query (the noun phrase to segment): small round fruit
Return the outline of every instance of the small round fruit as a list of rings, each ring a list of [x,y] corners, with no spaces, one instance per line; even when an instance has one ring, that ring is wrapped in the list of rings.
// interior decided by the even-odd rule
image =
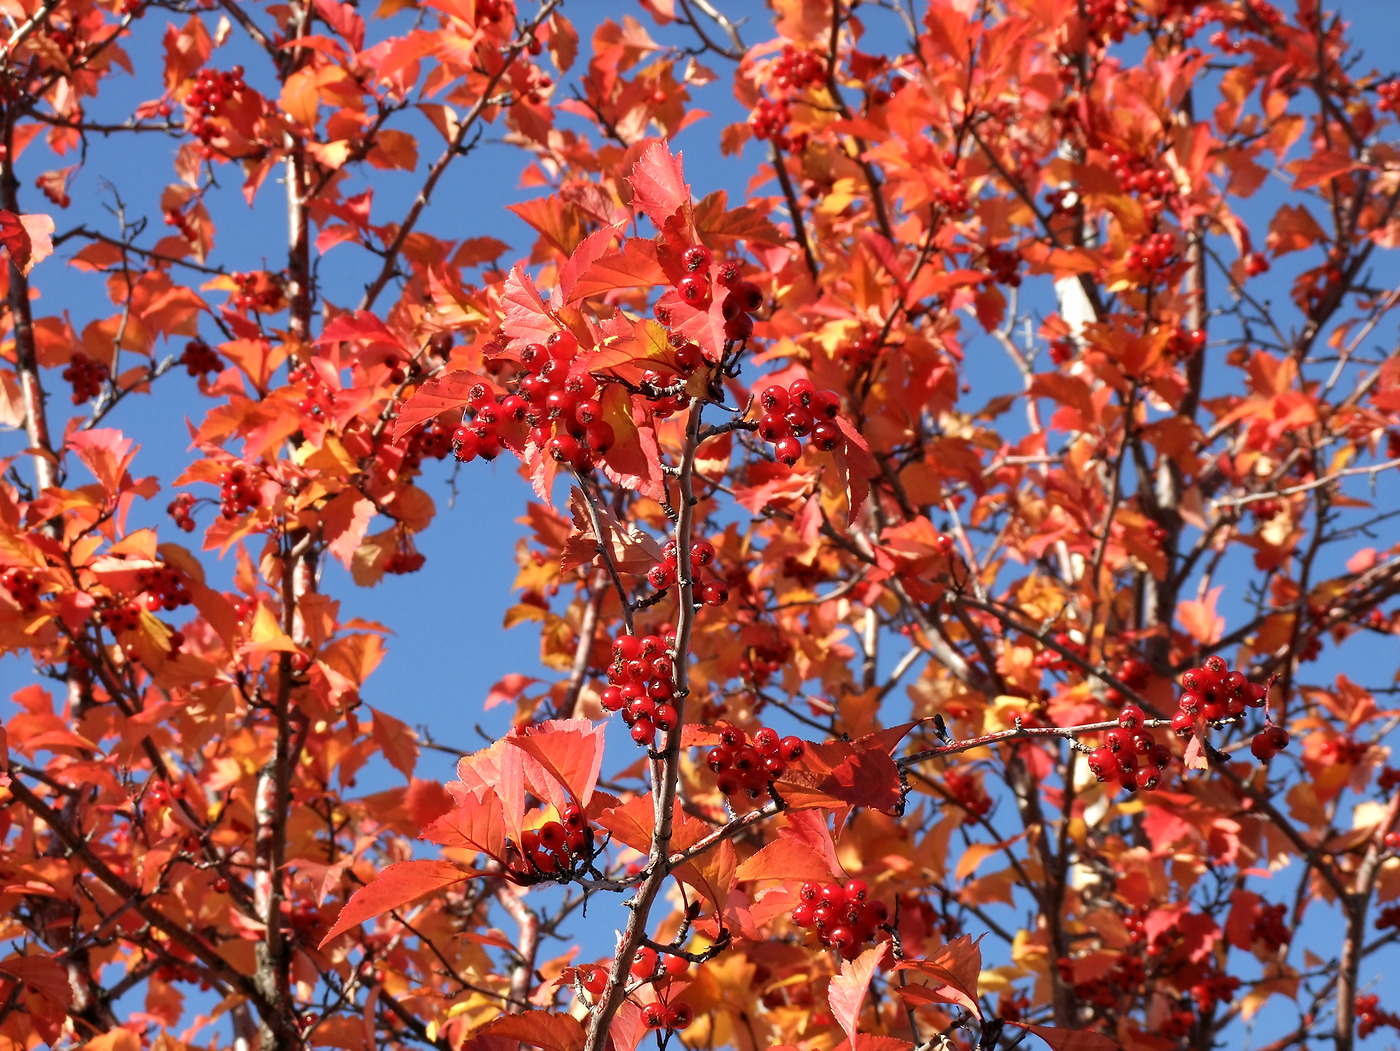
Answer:
[[[1142,726],[1145,720],[1145,714],[1142,708],[1135,704],[1130,704],[1123,707],[1118,716],[1118,722],[1120,727],[1131,729],[1135,729]]]
[[[692,274],[682,278],[677,282],[676,289],[681,298],[687,303],[694,305],[701,305],[709,299],[709,289],[707,280],[697,275]]]
[[[633,977],[642,980],[649,979],[655,974],[659,957],[655,949],[648,946],[643,946],[637,949],[630,967],[630,972]]]
[[[665,1006],[656,1002],[645,1004],[642,1011],[642,1018],[645,1025],[648,1029],[656,1030],[665,1028],[667,1024],[667,1010]]]
[[[667,1026],[674,1030],[684,1030],[692,1023],[694,1016],[693,1010],[688,1003],[681,1001],[669,1005],[666,1016]]]
[[[778,752],[779,757],[790,763],[801,758],[805,752],[805,745],[803,741],[795,736],[789,736],[782,739],[779,745]]]
[[[780,462],[790,467],[796,464],[802,455],[802,443],[798,438],[789,436],[776,442],[774,450],[775,458]]]
[[[701,245],[692,245],[685,250],[682,255],[682,265],[686,271],[692,273],[706,269],[711,265],[712,255],[709,249]]]

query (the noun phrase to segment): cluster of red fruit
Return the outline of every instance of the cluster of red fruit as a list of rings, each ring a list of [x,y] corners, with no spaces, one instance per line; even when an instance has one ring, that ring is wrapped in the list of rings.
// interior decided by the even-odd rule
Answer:
[[[674,637],[623,635],[614,641],[612,662],[608,672],[609,686],[602,691],[601,703],[608,711],[621,711],[624,722],[631,728],[631,737],[638,744],[648,748],[654,744],[656,730],[668,731],[677,725],[679,715],[672,702],[675,696],[673,647]]]
[[[1004,284],[1010,287],[1020,287],[1021,277],[1018,272],[1020,259],[1016,253],[994,245],[985,249],[982,267],[988,271],[988,277],[983,279],[983,285],[994,284]]]
[[[227,521],[262,505],[262,496],[255,476],[243,465],[234,465],[220,473],[219,480],[221,488],[220,500],[221,506],[221,516]]]
[[[61,371],[62,378],[68,381],[74,389],[71,398],[73,404],[77,405],[99,395],[103,386],[110,379],[110,371],[107,365],[97,361],[80,352],[73,354],[70,363]]]
[[[1267,272],[1270,268],[1268,257],[1262,252],[1250,252],[1244,258],[1245,272],[1248,277],[1255,277]]]
[[[721,579],[699,581],[700,572],[705,567],[714,565],[715,549],[710,542],[702,539],[692,543],[690,553],[690,571],[694,586],[694,592],[703,604],[713,606],[724,605],[729,599],[728,585]],[[676,543],[672,540],[663,547],[663,560],[652,567],[647,574],[648,583],[658,590],[666,589],[678,581],[678,564]]]
[[[832,390],[818,390],[809,379],[796,379],[785,387],[775,384],[765,387],[758,396],[758,404],[764,414],[757,422],[757,433],[763,440],[774,444],[774,456],[780,462],[790,467],[802,457],[801,437],[809,437],[810,444],[819,451],[828,452],[844,447],[845,438],[835,421],[840,409],[840,397]]]
[[[410,545],[406,545],[398,548],[387,556],[383,565],[384,573],[394,575],[402,575],[416,572],[422,569],[426,562],[426,557]]]
[[[1133,17],[1126,0],[1088,0],[1083,9],[1085,22],[1089,36],[1098,40],[1110,39],[1115,43],[1121,43],[1133,23]]]
[[[1358,1036],[1364,1039],[1373,1033],[1382,1026],[1388,1026],[1400,1029],[1400,1017],[1391,1012],[1382,1010],[1379,1006],[1380,997],[1376,994],[1369,994],[1356,997],[1354,1004]]]
[[[198,244],[200,240],[199,234],[188,215],[178,208],[164,212],[164,225],[176,227],[181,236],[185,238],[190,244]],[[164,107],[168,114],[169,106]]]
[[[1282,902],[1261,907],[1251,925],[1251,942],[1259,944],[1269,953],[1273,953],[1291,941],[1292,932],[1290,926],[1286,921],[1288,906]]]
[[[190,377],[199,377],[221,371],[224,365],[219,354],[204,340],[197,338],[187,342],[180,359]]]
[[[452,453],[454,448],[454,432],[439,420],[434,420],[431,424],[414,432],[410,437],[402,455],[402,469],[410,472],[419,470],[424,459],[442,460]]]
[[[10,567],[0,574],[0,583],[25,613],[35,613],[39,607],[40,585],[38,579],[28,571],[20,567]]]
[[[1400,80],[1390,80],[1377,86],[1376,90],[1379,97],[1377,108],[1383,112],[1400,112]]]
[[[1151,167],[1144,159],[1112,149],[1107,158],[1116,177],[1125,191],[1150,198],[1164,199],[1176,192],[1176,181],[1171,171],[1164,167]]]
[[[652,984],[659,994],[666,995],[672,982],[684,978],[690,967],[689,961],[681,956],[670,953],[660,953],[648,945],[637,949],[629,969],[630,976],[640,982]],[[642,1019],[647,1028],[654,1030],[664,1029],[683,1030],[690,1025],[694,1017],[693,1007],[682,1001],[670,999],[653,1001],[642,1006]],[[575,977],[579,985],[595,999],[603,994],[607,987],[608,973],[606,968],[598,965],[584,965],[575,969]]]
[[[714,275],[713,284],[726,290],[721,305],[725,326],[725,335],[728,340],[745,340],[753,331],[752,313],[761,308],[763,301],[762,291],[757,285],[743,277],[742,268],[738,262],[730,260],[721,262]],[[675,283],[676,294],[687,304],[697,307],[706,307],[713,295],[710,273],[714,259],[710,250],[702,245],[690,245],[683,251],[681,260],[684,273]]]
[[[825,59],[816,52],[789,44],[785,44],[772,69],[772,80],[781,88],[798,91],[821,84],[826,78],[827,67]]]
[[[105,626],[115,635],[136,630],[140,623],[141,607],[137,601],[127,601],[119,604],[113,604],[99,611],[97,618],[98,622]]]
[[[280,310],[284,304],[284,295],[280,284],[274,276],[265,271],[234,272],[229,276],[239,288],[230,301],[234,309],[270,312]]]
[[[770,141],[780,149],[789,152],[799,152],[805,145],[806,139],[805,133],[800,135],[788,135],[786,129],[791,120],[791,110],[787,100],[760,98],[748,121],[755,137],[761,140]]]
[[[1199,353],[1205,348],[1207,340],[1206,332],[1199,329],[1186,329],[1178,327],[1170,335],[1165,349],[1166,353],[1172,357],[1180,360],[1192,357]]]
[[[336,401],[336,394],[323,377],[310,363],[303,363],[289,369],[288,376],[289,383],[303,386],[306,394],[297,401],[297,409],[301,416],[308,418],[320,418],[328,412]]]
[[[1198,667],[1188,669],[1181,674],[1180,681],[1183,691],[1178,700],[1179,711],[1172,718],[1172,729],[1180,736],[1190,736],[1194,731],[1198,717],[1211,722],[1242,716],[1248,707],[1263,707],[1269,690],[1264,685],[1250,682],[1242,672],[1231,670],[1223,658],[1211,655]]]
[[[190,114],[188,131],[206,145],[219,135],[219,129],[213,124],[213,119],[221,114],[229,100],[246,89],[243,67],[235,65],[230,71],[221,71],[203,67],[195,74],[195,84],[185,97],[184,103]]]
[[[862,947],[889,918],[888,908],[881,902],[869,900],[869,889],[864,880],[854,879],[843,885],[837,883],[821,884],[811,881],[803,882],[798,893],[800,903],[793,909],[792,918],[799,927],[815,931],[822,944],[838,951],[843,958],[851,959],[858,955]]]
[[[571,871],[579,860],[588,856],[590,833],[587,818],[582,808],[575,803],[568,803],[561,815],[561,820],[549,820],[535,829],[522,830],[519,847],[528,868],[524,873],[516,873],[527,879],[537,874],[551,875]]]
[[[1056,632],[1051,639],[1060,649],[1042,648],[1033,659],[1033,666],[1039,669],[1055,671],[1063,671],[1075,666],[1074,662],[1064,654],[1067,652],[1087,661],[1088,655],[1088,648],[1086,644],[1075,641],[1067,632]]]
[[[971,197],[964,183],[962,174],[957,167],[958,155],[950,150],[942,153],[942,160],[947,170],[946,174],[949,181],[948,186],[937,186],[930,193],[935,205],[941,206],[945,213],[951,216],[961,215],[970,211],[972,207]]]
[[[785,775],[789,764],[800,759],[805,751],[805,743],[796,736],[783,737],[771,727],[761,727],[750,740],[743,729],[733,726],[724,726],[720,732],[720,743],[709,751],[706,758],[707,766],[717,774],[717,787],[722,794],[731,798],[745,791],[751,799],[757,799],[767,791],[771,783]]]
[[[545,343],[527,343],[519,354],[525,371],[518,379],[515,393],[495,393],[485,384],[477,384],[468,392],[471,420],[457,429],[452,436],[458,461],[469,462],[477,457],[491,461],[508,445],[518,449],[527,442],[545,450],[555,460],[581,470],[591,467],[595,457],[608,451],[616,440],[612,427],[603,418],[596,379],[584,372],[570,376],[567,371],[577,352],[577,339],[565,329],[551,334]]]
[[[1126,791],[1151,790],[1157,787],[1164,771],[1172,762],[1172,752],[1166,745],[1158,743],[1153,735],[1145,726],[1145,715],[1141,707],[1129,704],[1121,710],[1118,717],[1119,726],[1106,732],[1103,745],[1091,751],[1088,758],[1088,767],[1100,782],[1117,781]]]
[[[142,601],[148,611],[155,612],[162,610],[171,611],[191,603],[191,596],[179,571],[167,564],[140,570],[135,574],[135,582],[145,595]]]
[[[1125,254],[1125,261],[1129,269],[1144,277],[1162,273],[1170,268],[1176,262],[1176,239],[1172,234],[1165,232],[1157,232],[1130,246]]]

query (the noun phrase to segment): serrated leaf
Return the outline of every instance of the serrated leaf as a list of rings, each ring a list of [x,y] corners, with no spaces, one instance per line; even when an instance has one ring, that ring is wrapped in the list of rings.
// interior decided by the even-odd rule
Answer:
[[[859,1018],[871,979],[883,960],[889,943],[881,942],[862,952],[855,960],[842,960],[840,974],[832,978],[829,984],[828,999],[832,1014],[854,1046],[856,1041]]]
[[[659,140],[646,148],[628,176],[628,182],[634,192],[634,200],[659,231],[664,229],[668,219],[684,208],[688,209],[691,199],[690,189],[684,179],[681,156],[672,154],[666,141]]]
[[[411,860],[388,865],[374,881],[357,890],[342,909],[333,925],[318,945],[322,948],[337,936],[367,921],[409,904],[431,893],[439,892],[479,874],[443,860]]]
[[[549,1051],[579,1051],[584,1045],[586,1032],[582,1023],[570,1015],[539,1010],[503,1016],[477,1029],[476,1035],[489,1035],[506,1040],[513,1040]]]

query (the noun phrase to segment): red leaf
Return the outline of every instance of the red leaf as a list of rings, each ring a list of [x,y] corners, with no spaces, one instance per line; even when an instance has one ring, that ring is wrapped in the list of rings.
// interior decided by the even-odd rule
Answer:
[[[787,882],[809,880],[823,882],[830,882],[835,874],[823,856],[811,846],[792,837],[782,837],[766,845],[742,863],[736,873],[736,878],[741,881],[778,879]]]
[[[532,279],[517,265],[511,271],[503,285],[502,295],[504,319],[502,329],[508,336],[527,342],[543,342],[552,334],[560,330],[560,326],[550,314]]]
[[[595,725],[587,719],[553,720],[512,730],[506,738],[508,743],[527,753],[567,795],[568,800],[550,799],[558,807],[570,800],[586,807],[597,781],[601,768],[604,744],[604,724]],[[546,785],[532,783],[532,787],[539,795],[552,795]],[[527,763],[527,780],[530,773]]]
[[[828,1001],[833,1015],[854,1045],[857,1039],[857,1028],[862,1007],[872,976],[882,961],[887,950],[888,943],[880,942],[865,951],[853,961],[843,961],[840,974],[832,978],[829,984]]]
[[[656,257],[656,246],[654,242],[633,238],[624,242],[621,251],[601,256],[592,261],[586,270],[581,270],[566,293],[566,302],[572,304],[589,297],[622,288],[648,288],[667,283],[668,277]]]
[[[627,179],[634,192],[634,199],[659,231],[664,229],[668,219],[683,208],[688,209],[691,199],[690,189],[684,180],[681,157],[672,154],[665,140],[659,140],[646,148]]]
[[[478,873],[441,860],[412,860],[388,865],[372,883],[357,890],[342,909],[333,926],[319,944],[320,949],[339,935],[369,920],[409,904],[429,894],[465,881]]]
[[[506,834],[500,797],[487,789],[478,789],[476,793],[467,795],[465,799],[458,793],[452,793],[458,802],[454,808],[422,830],[421,838],[445,847],[462,849],[480,853],[499,860],[504,850]]]
[[[965,935],[943,947],[936,955],[924,960],[905,960],[896,965],[896,969],[915,972],[933,979],[936,984],[928,986],[911,985],[900,988],[900,994],[911,1006],[926,1002],[941,1002],[954,1003],[965,1008],[981,1020],[982,1013],[978,998],[978,985],[981,968],[980,937],[975,941]]]
[[[22,981],[40,995],[66,1010],[72,1005],[73,992],[65,966],[57,959],[48,955],[14,955],[0,962],[0,973]]]
[[[596,262],[607,255],[614,241],[619,235],[619,228],[614,226],[601,228],[585,238],[571,254],[559,273],[559,289],[564,301],[569,304],[580,298],[575,293],[575,287],[580,277],[589,272]]]
[[[411,777],[418,755],[416,735],[405,723],[371,706],[373,738],[391,765],[406,777]]]
[[[0,241],[15,265],[26,276],[37,263],[53,253],[52,236],[55,224],[51,216],[39,214],[18,214],[5,210],[0,210]]]
[[[622,573],[642,575],[663,558],[661,546],[651,537],[641,532],[630,532],[605,504],[597,507],[597,514],[605,536],[602,542],[610,553],[613,565]],[[584,494],[576,486],[571,493],[570,506],[575,528],[563,547],[560,570],[565,573],[578,566],[596,564],[600,558],[600,539],[594,532]]]
[[[1055,1051],[1119,1051],[1120,1045],[1110,1038],[1101,1034],[1036,1025],[1008,1020],[1006,1024],[1017,1026],[1039,1037]]]
[[[539,1010],[503,1016],[481,1027],[475,1033],[514,1040],[550,1051],[577,1051],[584,1046],[586,1032],[581,1022],[569,1015]]]
[[[393,440],[398,443],[408,433],[418,426],[450,410],[460,410],[469,403],[469,392],[475,384],[484,383],[496,393],[498,389],[488,381],[467,370],[459,370],[432,379],[423,384],[401,407],[394,425]]]

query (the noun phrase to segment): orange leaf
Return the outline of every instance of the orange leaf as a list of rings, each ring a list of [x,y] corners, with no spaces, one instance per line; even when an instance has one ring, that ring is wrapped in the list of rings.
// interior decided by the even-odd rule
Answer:
[[[1211,589],[1202,600],[1184,600],[1178,604],[1176,616],[1182,627],[1204,646],[1210,646],[1223,635],[1225,619],[1216,612],[1216,604],[1224,589],[1223,585]]]
[[[0,210],[0,241],[14,264],[26,276],[36,264],[53,253],[52,236],[55,224],[51,216],[39,214],[18,214],[5,210]]]
[[[459,804],[422,830],[421,838],[445,847],[481,853],[498,860],[504,852],[506,833],[500,797],[483,788],[475,793],[462,795],[453,793]]]
[[[840,974],[832,978],[829,984],[828,1001],[833,1015],[854,1045],[857,1038],[857,1029],[863,1003],[872,977],[882,961],[889,943],[880,942],[865,951],[853,961],[843,961]]]
[[[681,157],[672,154],[665,140],[658,140],[645,149],[629,175],[628,181],[633,190],[635,200],[659,231],[664,230],[668,219],[684,208],[688,210],[691,199],[690,189],[684,180]]]
[[[391,765],[406,777],[411,777],[418,755],[416,735],[405,723],[371,706],[373,738]]]
[[[55,957],[35,954],[12,956],[0,962],[0,972],[24,982],[37,993],[66,1010],[72,1004],[73,992],[65,966]]]
[[[559,331],[560,325],[554,320],[530,277],[517,265],[512,268],[502,288],[504,321],[501,327],[506,334],[513,338],[528,342],[544,342],[549,335]]]
[[[735,877],[741,881],[778,879],[787,882],[809,880],[821,882],[830,882],[835,874],[825,858],[813,847],[797,839],[785,836],[767,844],[740,864]]]
[[[449,862],[438,860],[411,860],[388,865],[373,882],[357,890],[342,909],[333,926],[319,944],[321,948],[342,933],[376,917],[409,904],[431,893],[444,890],[478,874]]]
[[[470,371],[459,370],[430,380],[421,386],[401,407],[393,431],[393,440],[397,443],[408,433],[418,426],[450,410],[460,409],[469,404],[469,392],[475,384],[484,383],[495,392],[495,386]]]
[[[500,1017],[476,1030],[476,1035],[489,1035],[504,1039],[512,1040],[551,1051],[577,1051],[584,1046],[586,1032],[581,1022],[569,1015],[539,1010]]]
[[[604,744],[604,726],[585,719],[552,720],[511,730],[505,741],[525,752],[562,788],[570,800],[585,807],[591,797],[601,769]],[[533,784],[536,793],[549,794],[547,785]],[[550,800],[561,809],[560,800]]]
[[[570,508],[576,528],[563,547],[560,568],[565,573],[578,566],[596,564],[601,557],[600,544],[608,549],[613,565],[622,573],[641,575],[663,559],[661,546],[652,538],[641,532],[629,532],[607,505],[599,505],[597,513],[605,538],[602,542],[593,530],[585,495],[575,486],[571,491]]]
[[[911,1006],[921,1002],[950,1002],[964,1007],[980,1019],[982,1014],[977,991],[981,968],[980,937],[975,941],[965,935],[942,947],[936,955],[925,960],[906,960],[897,964],[896,969],[916,972],[934,979],[937,984],[930,986],[904,986],[899,993]]]

